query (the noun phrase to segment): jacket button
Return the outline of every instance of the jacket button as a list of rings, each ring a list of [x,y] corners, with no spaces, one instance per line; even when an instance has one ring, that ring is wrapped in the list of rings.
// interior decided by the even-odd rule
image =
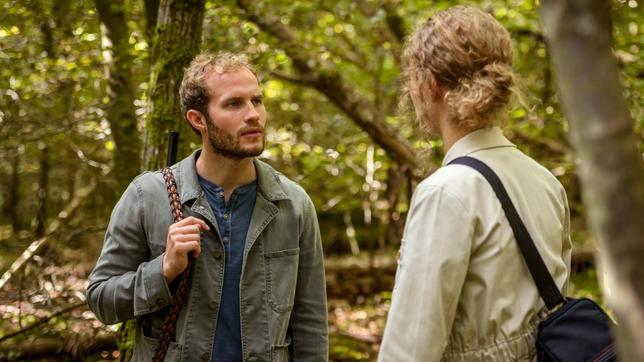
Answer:
[[[163,307],[164,303],[164,299],[160,297],[156,300],[156,303],[158,307]]]
[[[213,255],[215,259],[221,259],[222,255],[223,255],[221,250],[215,250],[214,252],[213,250]]]
[[[213,301],[209,303],[211,304],[210,305],[211,309],[216,310],[217,310],[218,306],[218,303],[214,301]]]
[[[204,352],[201,356],[201,360],[204,361],[208,361],[209,359],[209,354],[208,352]]]

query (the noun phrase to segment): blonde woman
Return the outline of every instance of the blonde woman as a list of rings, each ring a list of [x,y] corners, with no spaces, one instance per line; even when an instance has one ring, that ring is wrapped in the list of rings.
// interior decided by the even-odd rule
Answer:
[[[502,181],[556,284],[564,295],[570,272],[569,212],[564,188],[549,171],[524,154],[506,138],[495,124],[508,103],[515,80],[511,66],[511,41],[508,32],[491,16],[475,8],[459,6],[438,13],[418,28],[407,42],[403,57],[407,86],[422,130],[441,137],[446,154],[442,167],[418,185],[413,196],[401,245],[401,252],[392,301],[379,357],[379,361],[530,361],[536,358],[535,340],[538,322],[544,317],[545,308],[519,250],[511,228],[498,199],[486,179],[474,169],[461,165],[446,165],[452,160],[465,155],[479,159],[492,168]]]

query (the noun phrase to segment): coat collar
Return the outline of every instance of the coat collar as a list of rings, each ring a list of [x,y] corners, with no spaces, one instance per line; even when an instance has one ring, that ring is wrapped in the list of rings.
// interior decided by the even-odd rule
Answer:
[[[200,197],[204,194],[200,185],[196,168],[196,161],[200,154],[201,150],[197,150],[170,168],[175,175],[175,179],[182,204]],[[280,178],[280,174],[269,165],[255,158],[253,161],[256,171],[258,183],[258,192],[268,200],[274,202],[280,200],[290,199]]]
[[[503,147],[517,147],[505,137],[499,127],[490,127],[476,130],[466,135],[457,141],[447,152],[442,163],[443,166],[447,164],[458,157],[468,155],[477,151],[494,148]]]

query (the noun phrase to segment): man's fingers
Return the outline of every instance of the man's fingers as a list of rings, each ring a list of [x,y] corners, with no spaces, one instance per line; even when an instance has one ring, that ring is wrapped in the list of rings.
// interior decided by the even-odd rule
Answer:
[[[191,216],[171,225],[170,228],[171,229],[182,227],[184,227],[188,225],[197,225],[202,228],[206,230],[210,229],[206,222],[198,218]]]
[[[200,235],[197,233],[194,233],[190,234],[178,234],[173,236],[172,238],[175,242],[182,243],[193,241],[200,242]]]
[[[206,230],[210,229],[206,222],[198,218],[191,216],[182,220],[178,223],[176,224],[183,223],[185,224],[183,225],[198,225],[202,228]]]
[[[170,230],[169,233],[174,236],[178,235],[187,234],[199,234],[200,232],[200,227],[197,225],[185,225],[187,226],[176,227]]]
[[[168,231],[167,247],[170,252],[170,254],[184,256],[191,252],[193,252],[194,257],[199,256],[201,251],[200,242],[200,233],[202,229],[209,230],[209,226],[202,220],[191,216],[171,225]]]
[[[193,219],[197,221],[198,225],[205,230],[210,230],[210,228],[207,223],[203,220],[196,218],[193,217]]]
[[[196,241],[190,241],[186,242],[178,243],[174,245],[174,249],[175,253],[182,255],[185,255],[192,251],[195,251],[195,256],[199,255],[201,250],[200,245],[200,243]]]

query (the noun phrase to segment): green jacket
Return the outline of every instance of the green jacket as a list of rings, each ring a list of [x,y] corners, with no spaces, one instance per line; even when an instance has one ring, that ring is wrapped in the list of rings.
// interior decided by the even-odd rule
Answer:
[[[321,240],[314,205],[302,188],[259,160],[254,160],[258,181],[258,192],[246,240],[240,284],[240,300],[243,361],[326,361],[328,357],[328,336],[325,282]],[[162,272],[162,263],[169,224],[173,222],[163,176],[159,171],[143,173],[131,183],[113,210],[101,254],[90,277],[87,298],[90,308],[102,322],[112,324],[136,318],[138,329],[133,361],[150,361],[155,350],[161,327],[171,304],[173,283],[168,287]],[[202,254],[195,260],[190,289],[178,319],[175,337],[167,352],[166,361],[210,361],[223,282],[224,254],[214,214],[198,182],[196,166],[198,151],[172,167],[183,208],[184,217],[194,216],[204,220],[211,226],[210,231],[202,231]]]

